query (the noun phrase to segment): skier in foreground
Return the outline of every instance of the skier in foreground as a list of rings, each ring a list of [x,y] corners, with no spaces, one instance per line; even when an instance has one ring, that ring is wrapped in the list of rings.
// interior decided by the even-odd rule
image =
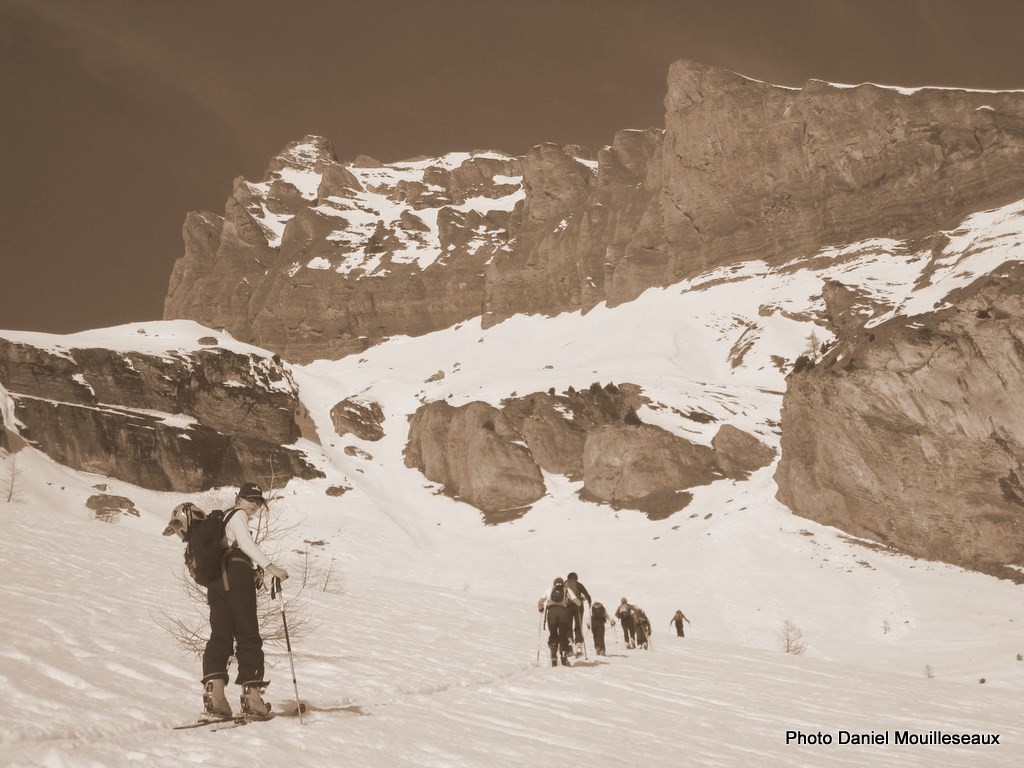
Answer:
[[[250,719],[266,719],[270,717],[270,705],[263,700],[262,691],[269,684],[264,679],[264,656],[257,612],[255,566],[270,576],[284,580],[288,578],[288,571],[275,565],[253,540],[248,523],[267,507],[260,485],[246,482],[242,484],[232,508],[224,512],[222,574],[206,584],[211,634],[203,655],[204,717],[212,720],[231,719],[233,714],[224,691],[228,680],[228,661],[233,652],[239,665],[235,683],[242,686],[241,715]],[[178,505],[163,535],[177,534],[188,542],[193,521],[190,505]]]

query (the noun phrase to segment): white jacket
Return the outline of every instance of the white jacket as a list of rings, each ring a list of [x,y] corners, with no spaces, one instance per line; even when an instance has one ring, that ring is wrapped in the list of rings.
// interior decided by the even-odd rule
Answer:
[[[228,546],[237,546],[240,551],[249,557],[256,566],[265,568],[271,563],[271,559],[259,548],[252,538],[248,525],[248,517],[243,509],[237,509],[230,519],[225,527],[225,538]]]

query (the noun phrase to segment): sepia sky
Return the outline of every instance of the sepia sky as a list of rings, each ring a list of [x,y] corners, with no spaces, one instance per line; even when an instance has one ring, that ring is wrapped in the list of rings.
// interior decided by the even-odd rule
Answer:
[[[692,0],[216,0],[0,0],[0,268],[0,328],[64,332],[160,318],[170,270],[182,250],[181,225],[188,210],[222,211],[235,176],[260,179],[270,158],[288,142],[311,132],[329,137],[343,162],[365,153],[386,161],[456,150],[491,148],[519,154],[541,141],[604,146],[618,129],[661,126],[667,66],[678,57],[720,66],[769,82],[798,87],[811,78],[840,82],[1024,90],[1024,2],[1013,0]]]

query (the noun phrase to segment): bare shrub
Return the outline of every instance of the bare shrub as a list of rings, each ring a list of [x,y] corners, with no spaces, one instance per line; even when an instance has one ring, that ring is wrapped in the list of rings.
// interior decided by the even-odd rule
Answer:
[[[786,619],[778,633],[778,637],[783,648],[784,652],[796,655],[803,654],[807,647],[800,628],[788,619]]]
[[[17,462],[18,456],[17,452],[9,452],[4,449],[0,448],[0,494],[0,498],[7,503],[21,503],[22,499],[22,474]]]

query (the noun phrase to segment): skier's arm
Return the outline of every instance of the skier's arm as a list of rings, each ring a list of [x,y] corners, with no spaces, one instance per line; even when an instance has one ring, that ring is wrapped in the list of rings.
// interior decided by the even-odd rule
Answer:
[[[229,539],[234,539],[235,545],[257,565],[275,577],[283,579],[288,579],[287,571],[273,564],[271,560],[259,547],[253,540],[249,531],[246,517],[243,512],[237,512],[231,516],[226,527]]]

